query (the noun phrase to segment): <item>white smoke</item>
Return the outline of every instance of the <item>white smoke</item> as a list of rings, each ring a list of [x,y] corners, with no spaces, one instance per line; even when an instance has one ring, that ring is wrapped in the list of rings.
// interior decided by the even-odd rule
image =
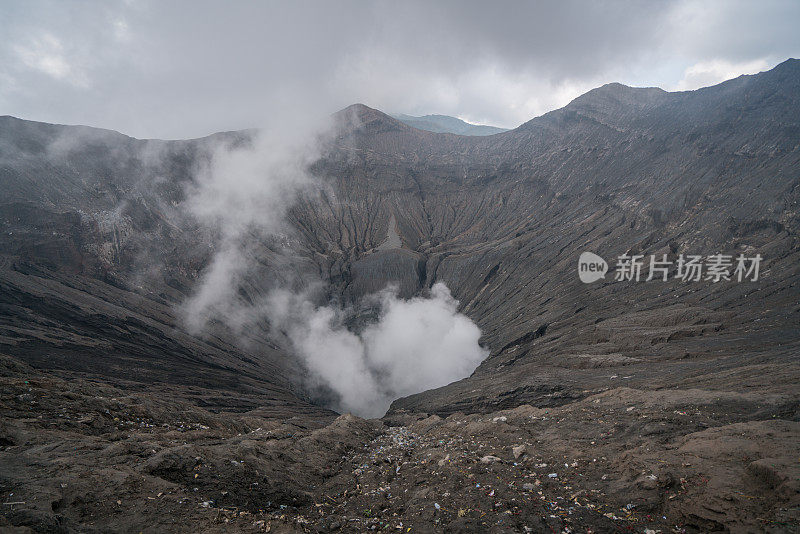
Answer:
[[[332,408],[370,417],[382,416],[393,399],[444,385],[469,375],[488,353],[479,344],[480,330],[471,320],[457,311],[458,303],[443,283],[434,284],[428,297],[400,299],[395,288],[389,288],[366,299],[366,303],[379,310],[377,318],[356,332],[345,326],[351,312],[332,304],[315,305],[310,293],[321,285],[320,280],[305,280],[306,292],[299,292],[285,287],[275,289],[257,302],[244,302],[238,291],[254,267],[250,238],[254,233],[263,237],[290,234],[285,215],[299,195],[322,186],[308,171],[310,164],[319,156],[322,139],[317,130],[305,130],[293,136],[283,131],[262,132],[249,148],[219,149],[188,192],[187,207],[196,219],[218,233],[215,251],[193,294],[184,305],[186,325],[198,334],[210,320],[221,321],[235,330],[266,319],[276,334],[287,337],[293,351],[306,366],[313,386],[321,386],[336,396],[330,403]]]
[[[433,285],[430,298],[417,297],[406,301],[398,299],[395,292],[385,291],[382,295],[383,311],[379,322],[365,330],[363,336],[370,365],[377,370],[378,381],[383,392],[393,398],[437,387],[468,376],[489,353],[478,344],[481,333],[479,328],[466,316],[457,312],[458,301],[454,299],[444,283],[440,282]]]
[[[344,327],[345,312],[332,306],[316,307],[302,296],[279,290],[271,295],[267,307],[274,323],[280,325],[288,334],[298,355],[303,358],[314,378],[331,389],[340,397],[334,408],[340,411],[350,411],[366,417],[378,417],[384,414],[393,399],[444,385],[469,375],[489,353],[479,345],[480,330],[469,318],[457,311],[458,304],[444,283],[438,282],[432,287],[430,297],[417,297],[407,300],[398,298],[396,288],[388,288],[378,295],[381,312],[378,321],[369,325],[358,335]]]
[[[252,261],[244,241],[254,233],[263,236],[277,235],[285,232],[285,216],[298,194],[315,186],[316,182],[308,171],[308,167],[318,155],[319,139],[317,132],[325,130],[318,125],[299,128],[295,124],[292,130],[265,129],[258,132],[250,143],[237,147],[219,146],[212,155],[212,160],[197,173],[196,179],[187,192],[185,209],[200,222],[220,233],[213,257],[205,271],[194,294],[184,305],[186,324],[192,332],[199,333],[208,321],[214,317],[230,320],[241,315],[238,311],[241,306],[236,296],[238,284],[250,268]]]
[[[200,333],[208,321],[216,317],[231,318],[235,316],[234,312],[240,306],[236,297],[238,283],[246,269],[247,265],[242,252],[234,243],[226,242],[214,256],[207,267],[195,292],[184,306],[186,324],[190,332]]]

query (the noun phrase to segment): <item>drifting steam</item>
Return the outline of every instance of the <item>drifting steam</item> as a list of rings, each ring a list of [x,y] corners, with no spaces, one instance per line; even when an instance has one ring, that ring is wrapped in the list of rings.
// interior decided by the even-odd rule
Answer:
[[[322,186],[308,171],[308,167],[319,155],[322,137],[308,132],[289,138],[282,132],[263,132],[250,148],[220,149],[189,192],[188,206],[192,215],[219,233],[216,251],[192,296],[184,305],[186,323],[191,330],[200,333],[210,319],[221,321],[234,328],[267,320],[275,333],[288,339],[290,348],[306,366],[313,384],[333,393],[332,408],[369,417],[382,416],[393,399],[443,385],[467,376],[488,354],[479,344],[480,330],[470,319],[457,311],[458,303],[443,282],[435,283],[428,295],[402,300],[393,286],[367,298],[364,304],[378,310],[376,318],[356,331],[346,325],[350,312],[334,304],[321,305],[312,298],[310,288],[320,288],[320,280],[305,280],[306,292],[278,286],[257,302],[246,302],[239,296],[239,288],[254,266],[249,244],[254,233],[266,239],[291,232],[286,223],[286,213],[298,196]]]
[[[399,299],[395,288],[388,288],[378,295],[381,312],[378,321],[369,325],[358,335],[344,327],[345,312],[332,306],[315,307],[306,299],[286,291],[272,293],[268,308],[272,314],[272,320],[287,331],[297,353],[305,361],[314,377],[322,384],[332,389],[340,397],[334,408],[370,417],[382,416],[393,399],[443,385],[468,376],[488,354],[478,343],[481,331],[469,318],[457,312],[457,303],[444,283],[433,285],[429,298],[417,297],[407,300]]]
[[[319,125],[310,126],[291,132],[266,129],[259,132],[248,145],[232,148],[220,145],[214,153],[211,162],[198,173],[195,182],[188,191],[186,206],[190,215],[219,233],[216,251],[193,296],[185,303],[184,310],[187,325],[192,332],[199,333],[212,316],[230,321],[234,317],[241,317],[243,309],[237,298],[237,289],[242,278],[251,269],[252,257],[247,251],[253,235],[268,236],[280,234],[286,230],[284,219],[287,211],[298,194],[315,186],[316,182],[307,171],[307,166],[318,156],[319,139],[314,132],[321,131]]]

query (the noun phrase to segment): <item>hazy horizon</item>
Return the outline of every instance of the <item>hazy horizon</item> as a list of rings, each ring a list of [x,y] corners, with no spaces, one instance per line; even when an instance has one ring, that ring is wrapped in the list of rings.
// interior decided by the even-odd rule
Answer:
[[[449,115],[471,123],[510,128],[562,106],[586,91],[610,82],[675,90],[693,89],[769,69],[788,58],[800,56],[800,40],[794,22],[800,19],[800,3],[776,0],[764,3],[675,1],[654,3],[592,4],[577,2],[506,2],[504,6],[477,3],[365,2],[223,5],[211,2],[89,1],[76,10],[75,5],[46,0],[28,2],[6,1],[0,26],[5,38],[0,48],[0,114],[45,122],[86,125],[116,130],[138,138],[194,138],[220,131],[244,129],[291,118],[301,110],[310,115],[328,114],[358,102],[388,113]],[[499,15],[514,10],[514,18]]]

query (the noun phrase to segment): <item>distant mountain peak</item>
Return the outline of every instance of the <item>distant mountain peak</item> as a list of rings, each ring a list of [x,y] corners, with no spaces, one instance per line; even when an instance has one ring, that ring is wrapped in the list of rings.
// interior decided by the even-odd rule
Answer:
[[[771,71],[781,72],[785,72],[789,71],[800,72],[800,59],[794,58],[789,58],[775,66]]]
[[[472,136],[482,136],[491,135],[507,131],[507,129],[486,125],[472,124],[456,117],[438,114],[431,114],[423,116],[414,116],[403,114],[393,114],[392,117],[408,125],[418,129],[439,133],[451,133],[459,135]]]
[[[363,130],[370,133],[376,133],[379,131],[393,130],[405,127],[402,123],[390,116],[378,110],[357,102],[333,114],[334,120],[342,127],[346,130]]]
[[[589,91],[570,102],[567,107],[579,107],[587,104],[614,103],[620,103],[624,102],[627,106],[644,107],[661,101],[669,92],[657,87],[634,87],[615,82],[605,84]]]

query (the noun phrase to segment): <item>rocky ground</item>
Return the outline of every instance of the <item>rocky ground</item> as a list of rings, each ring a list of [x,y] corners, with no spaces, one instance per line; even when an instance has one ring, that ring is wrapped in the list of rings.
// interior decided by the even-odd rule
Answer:
[[[348,416],[274,420],[255,414],[214,413],[155,394],[131,394],[95,381],[61,378],[35,370],[10,357],[3,357],[0,384],[0,491],[2,495],[0,532],[39,532],[327,532],[331,531],[472,532],[800,532],[800,432],[796,399],[782,394],[762,395],[697,389],[645,391],[620,386],[553,409],[527,406],[488,414],[429,416],[399,412],[378,421]]]

